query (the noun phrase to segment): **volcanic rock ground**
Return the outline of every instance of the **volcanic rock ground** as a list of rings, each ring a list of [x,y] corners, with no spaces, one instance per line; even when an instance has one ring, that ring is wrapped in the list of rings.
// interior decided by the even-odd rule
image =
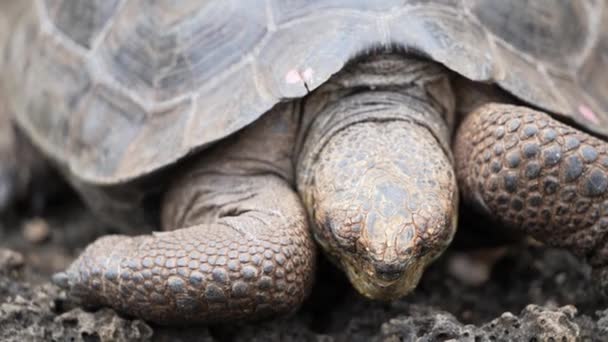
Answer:
[[[373,302],[360,297],[350,286],[342,274],[322,258],[312,295],[294,316],[273,321],[221,326],[163,327],[120,315],[107,308],[88,310],[75,306],[63,292],[49,281],[51,275],[67,266],[84,246],[109,230],[94,219],[73,196],[32,215],[32,210],[17,209],[0,219],[0,341],[340,341],[608,341],[608,303],[594,287],[589,268],[567,252],[544,247],[525,239],[496,239],[496,225],[474,216],[462,220],[456,243],[425,274],[415,293],[401,300],[389,303]],[[485,270],[493,259],[497,259],[488,274]],[[477,247],[501,245],[480,251]]]

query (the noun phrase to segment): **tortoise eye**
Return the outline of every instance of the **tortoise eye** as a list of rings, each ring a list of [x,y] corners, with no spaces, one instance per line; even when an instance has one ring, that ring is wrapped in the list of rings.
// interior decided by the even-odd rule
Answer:
[[[328,217],[325,221],[325,229],[329,232],[332,237],[338,244],[341,248],[347,251],[352,252],[356,251],[356,241],[360,231],[360,223],[352,224],[349,222],[338,222]]]
[[[410,225],[403,227],[401,231],[397,237],[397,252],[402,255],[408,255],[412,253],[412,246],[414,242],[414,227]]]

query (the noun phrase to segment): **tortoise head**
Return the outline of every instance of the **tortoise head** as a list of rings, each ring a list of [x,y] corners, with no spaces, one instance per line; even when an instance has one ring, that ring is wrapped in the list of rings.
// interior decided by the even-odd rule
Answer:
[[[429,131],[415,124],[395,121],[381,124],[374,123],[354,125],[332,138],[320,155],[314,171],[314,185],[305,189],[304,199],[312,214],[315,238],[335,263],[344,270],[353,285],[361,294],[374,299],[390,300],[406,295],[416,287],[424,270],[450,243],[456,228],[458,195],[455,177],[450,160]],[[349,141],[357,141],[357,146],[351,151],[344,151]],[[334,148],[334,143],[343,149]]]
[[[416,193],[411,191],[406,184],[386,177],[370,175],[368,182],[370,196],[360,201],[353,201],[349,207],[354,210],[345,209],[337,200],[329,198],[324,207],[327,211],[317,214],[323,223],[317,228],[323,232],[317,235],[317,239],[332,258],[345,272],[353,285],[361,294],[372,299],[389,300],[401,297],[411,292],[417,285],[425,268],[445,250],[451,240],[456,227],[457,213],[457,196],[453,197],[451,202],[439,200],[447,195],[443,193]],[[360,188],[353,191],[359,192]]]

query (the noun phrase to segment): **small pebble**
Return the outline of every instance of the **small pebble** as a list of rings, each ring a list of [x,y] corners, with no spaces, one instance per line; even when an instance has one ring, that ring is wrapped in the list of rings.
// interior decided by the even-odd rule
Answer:
[[[14,270],[20,268],[24,265],[24,258],[22,254],[18,252],[8,249],[0,248],[0,270]]]
[[[479,286],[487,282],[490,277],[492,269],[497,261],[501,259],[506,253],[506,249],[498,247],[496,248],[481,249],[467,253],[454,253],[450,258],[448,262],[448,273],[463,283],[469,286]]]
[[[39,244],[46,241],[50,235],[50,230],[48,224],[44,219],[40,218],[35,218],[25,222],[22,229],[24,238],[30,243]]]

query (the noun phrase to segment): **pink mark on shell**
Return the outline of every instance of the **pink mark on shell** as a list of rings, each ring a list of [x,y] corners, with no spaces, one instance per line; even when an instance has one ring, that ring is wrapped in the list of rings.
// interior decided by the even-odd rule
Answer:
[[[289,84],[293,84],[302,82],[306,83],[308,82],[312,82],[313,75],[313,71],[310,67],[301,72],[296,69],[292,69],[287,72],[285,76],[285,81]]]
[[[597,124],[599,123],[599,119],[592,109],[588,107],[585,105],[581,104],[578,108],[579,112],[585,119],[594,123]]]

